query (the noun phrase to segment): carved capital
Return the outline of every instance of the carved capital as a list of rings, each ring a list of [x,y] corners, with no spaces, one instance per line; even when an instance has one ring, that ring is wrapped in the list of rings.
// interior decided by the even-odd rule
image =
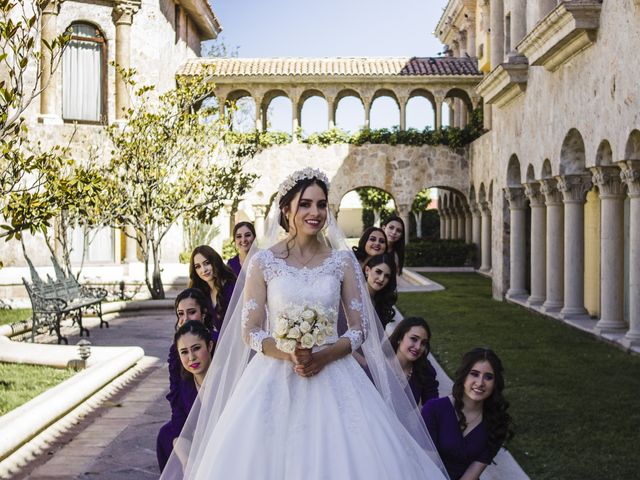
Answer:
[[[509,208],[512,210],[521,210],[526,208],[526,198],[524,192],[524,188],[520,187],[508,187],[504,189],[505,197],[509,204]]]
[[[113,8],[113,18],[116,25],[132,25],[133,17],[141,7],[141,0],[116,0],[115,4]]]
[[[471,213],[474,216],[480,215],[480,207],[478,203],[474,200],[471,200],[469,205]]]
[[[491,203],[487,201],[481,201],[480,204],[482,215],[491,215]]]
[[[640,197],[640,160],[626,160],[618,163],[621,169],[620,175],[621,179],[626,185],[630,196],[634,198]]]
[[[593,184],[597,186],[599,190],[599,194],[600,198],[621,198],[625,195],[623,183],[621,177],[621,170],[615,166],[603,166],[591,168]]]
[[[256,218],[263,218],[265,217],[268,210],[268,205],[253,205],[253,211]]]
[[[529,183],[523,184],[525,194],[529,200],[531,207],[541,207],[545,205],[545,198],[542,192],[540,183],[536,182]]]
[[[409,215],[411,210],[411,206],[408,204],[398,204],[397,207],[399,216],[403,218],[408,216]]]
[[[43,15],[57,15],[59,14],[61,3],[65,0],[46,0],[40,3],[40,7]]]
[[[555,206],[562,205],[562,194],[558,189],[556,180],[552,178],[548,178],[540,181],[540,192],[544,195],[545,199],[545,204],[548,206]]]
[[[564,175],[555,177],[557,181],[557,188],[562,192],[564,203],[584,203],[586,199],[586,194],[592,188],[591,177],[589,174],[578,174],[576,175]]]

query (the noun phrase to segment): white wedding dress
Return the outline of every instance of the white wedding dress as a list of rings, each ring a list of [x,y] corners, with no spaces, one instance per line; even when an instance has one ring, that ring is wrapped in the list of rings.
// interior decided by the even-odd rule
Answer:
[[[355,351],[367,335],[367,320],[363,315],[359,267],[351,253],[335,250],[315,268],[298,268],[291,266],[268,250],[255,253],[249,264],[245,286],[242,329],[245,340],[256,352],[244,371],[212,431],[199,453],[197,464],[189,478],[223,480],[297,480],[304,479],[351,480],[400,479],[433,480],[445,478],[434,462],[400,423],[353,356],[349,355],[331,363],[313,377],[303,378],[294,373],[292,362],[267,357],[261,353],[262,342],[269,334],[269,320],[288,305],[322,304],[327,308],[337,309],[341,300],[345,309],[349,330],[343,335],[349,338]],[[337,341],[337,335],[327,342]]]

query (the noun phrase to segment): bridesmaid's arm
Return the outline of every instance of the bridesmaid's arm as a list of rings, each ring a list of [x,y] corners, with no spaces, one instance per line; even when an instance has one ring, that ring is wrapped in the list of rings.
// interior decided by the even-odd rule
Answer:
[[[479,480],[480,476],[488,465],[477,461],[475,461],[467,468],[465,472],[459,480]]]

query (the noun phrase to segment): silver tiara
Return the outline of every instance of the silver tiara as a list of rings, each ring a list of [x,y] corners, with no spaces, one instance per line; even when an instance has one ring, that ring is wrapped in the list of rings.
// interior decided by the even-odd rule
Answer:
[[[296,184],[302,180],[311,179],[315,178],[324,183],[328,190],[329,186],[329,180],[325,173],[317,169],[314,169],[310,167],[305,168],[294,172],[285,179],[280,185],[278,189],[278,193],[280,197],[285,196],[290,190],[294,188]]]

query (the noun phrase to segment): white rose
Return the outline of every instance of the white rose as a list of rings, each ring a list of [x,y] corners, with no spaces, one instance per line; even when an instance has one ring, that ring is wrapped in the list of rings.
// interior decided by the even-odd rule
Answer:
[[[313,310],[307,309],[301,313],[301,318],[304,320],[308,322],[314,319],[315,315],[315,313]]]
[[[333,325],[329,324],[325,326],[325,333],[327,336],[331,336],[335,334],[334,333]]]
[[[292,353],[295,351],[296,345],[296,341],[294,340],[278,339],[276,341],[276,345],[278,349],[286,353]]]
[[[310,323],[306,321],[303,321],[300,325],[300,330],[303,334],[307,334],[311,329],[312,328]]]
[[[310,333],[306,333],[301,337],[300,341],[302,347],[308,349],[312,348],[314,345],[314,337]]]
[[[288,322],[286,319],[280,318],[277,322],[275,331],[276,335],[280,336],[284,336],[287,333],[288,329]]]
[[[326,337],[325,336],[323,333],[319,332],[316,336],[316,342],[318,346],[320,346],[324,345],[326,341]]]
[[[293,353],[295,350],[297,346],[297,341],[292,339],[288,339],[283,341],[286,342],[286,348],[287,348],[286,352],[289,353]]]
[[[301,333],[300,329],[296,326],[289,330],[288,335],[287,333],[287,338],[292,339],[299,339],[302,334]]]

